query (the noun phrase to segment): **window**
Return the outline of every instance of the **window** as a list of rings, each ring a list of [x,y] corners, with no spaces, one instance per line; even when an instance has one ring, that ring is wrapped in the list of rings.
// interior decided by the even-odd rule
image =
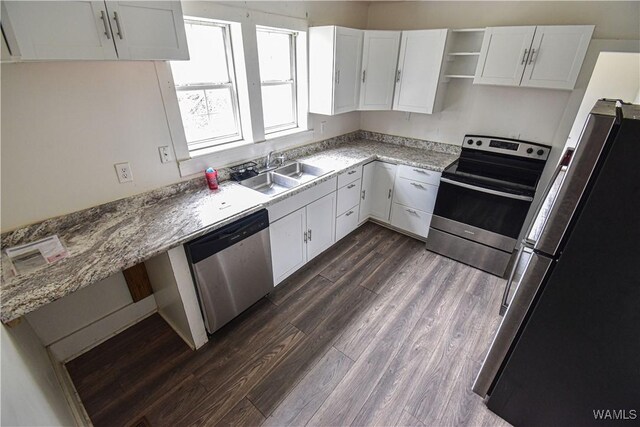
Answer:
[[[228,25],[210,21],[186,19],[185,26],[190,56],[190,61],[173,61],[171,64],[181,115],[189,152],[242,139],[233,61]]]
[[[257,28],[257,38],[264,124],[266,134],[298,127],[297,112],[296,50],[296,33],[291,31],[262,27]]]

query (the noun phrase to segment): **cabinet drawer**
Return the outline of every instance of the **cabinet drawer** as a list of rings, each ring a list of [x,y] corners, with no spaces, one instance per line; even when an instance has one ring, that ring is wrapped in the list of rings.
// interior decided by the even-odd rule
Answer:
[[[410,166],[402,165],[398,165],[398,176],[402,178],[438,186],[439,185],[441,173],[420,168]]]
[[[395,203],[393,203],[391,215],[391,225],[419,236],[427,237],[432,214],[426,212],[411,208]]]
[[[396,180],[394,190],[394,202],[413,208],[430,213],[432,213],[435,204],[438,188],[437,186],[417,181],[400,178]]]
[[[337,217],[336,224],[336,242],[357,228],[358,222],[358,205],[348,209],[348,211]]]
[[[358,204],[360,198],[361,180],[360,179],[348,184],[337,191],[337,210],[336,214],[340,215],[346,212],[350,208]]]
[[[338,175],[338,189],[356,180],[361,178],[362,174],[362,166],[358,166],[353,168],[348,169]]]

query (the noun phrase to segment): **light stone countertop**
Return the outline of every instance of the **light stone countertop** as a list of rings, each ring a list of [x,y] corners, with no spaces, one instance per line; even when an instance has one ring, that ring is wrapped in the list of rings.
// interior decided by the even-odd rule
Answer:
[[[334,177],[345,169],[377,160],[440,171],[457,158],[455,148],[444,152],[359,139],[334,145],[320,145],[321,150],[302,147],[293,150],[285,155],[334,171],[319,178],[273,197],[269,197],[230,181],[223,182],[218,190],[212,191],[207,188],[204,178],[195,179],[45,221],[2,234],[3,267],[0,291],[0,319],[4,324],[47,304],[170,249],[228,224]],[[4,248],[37,240],[52,234],[58,234],[70,254],[67,258],[24,275],[10,277]]]

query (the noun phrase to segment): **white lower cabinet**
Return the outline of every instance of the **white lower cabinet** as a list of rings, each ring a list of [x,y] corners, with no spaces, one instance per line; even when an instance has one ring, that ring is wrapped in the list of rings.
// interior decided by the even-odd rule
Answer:
[[[335,241],[335,222],[336,192],[332,191],[331,193],[275,221],[270,224],[270,235],[272,263],[274,280],[274,285],[277,285],[309,261],[332,245]]]
[[[393,203],[391,215],[391,225],[398,228],[425,238],[427,237],[432,214],[413,208],[408,207],[397,203]]]
[[[358,210],[359,206],[355,206],[354,208],[348,210],[344,213],[336,218],[336,241],[341,239],[353,231],[358,227]]]
[[[437,186],[428,184],[422,182],[410,180],[402,178],[397,178],[395,183],[394,198],[394,202],[417,209],[424,211],[432,212],[435,204],[438,188]]]
[[[309,261],[330,247],[335,241],[335,223],[336,201],[336,193],[334,192],[310,204],[306,208],[307,232],[307,261]]]
[[[362,188],[359,219],[363,221],[370,217],[386,222],[389,221],[392,197],[395,177],[397,166],[393,164],[378,161],[374,161],[365,165],[363,169]]]
[[[307,257],[307,246],[304,237],[306,234],[306,208],[302,208],[270,224],[270,236],[272,263],[274,280],[274,285],[276,285],[305,264]]]

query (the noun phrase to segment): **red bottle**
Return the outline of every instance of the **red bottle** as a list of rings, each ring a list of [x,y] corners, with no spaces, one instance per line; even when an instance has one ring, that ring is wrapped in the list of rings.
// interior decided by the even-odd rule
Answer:
[[[208,168],[205,172],[206,179],[209,187],[212,191],[218,189],[218,177],[217,170],[216,170],[212,168]]]

